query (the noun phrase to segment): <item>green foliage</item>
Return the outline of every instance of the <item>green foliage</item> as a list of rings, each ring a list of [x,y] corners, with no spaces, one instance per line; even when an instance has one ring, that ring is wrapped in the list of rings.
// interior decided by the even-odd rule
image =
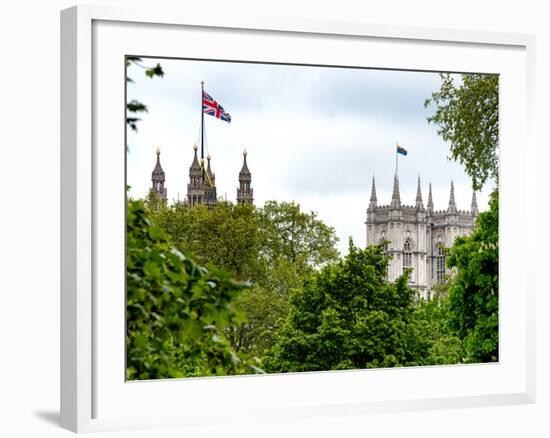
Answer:
[[[428,117],[428,121],[436,125],[438,134],[446,141],[450,142],[450,157],[464,166],[466,172],[472,179],[474,190],[480,190],[488,179],[493,178],[498,182],[498,136],[499,130],[498,107],[499,103],[498,92],[499,76],[486,74],[462,74],[460,83],[455,83],[451,74],[441,74],[442,81],[440,90],[433,92],[431,98],[425,100],[425,107],[436,105],[436,111],[432,116]]]
[[[288,296],[280,295],[275,293],[271,290],[256,285],[240,294],[235,303],[235,307],[246,316],[242,322],[231,327],[226,332],[227,336],[236,351],[246,353],[253,356],[257,361],[263,355],[264,351],[271,347],[275,341],[276,335],[289,310]]]
[[[137,132],[137,124],[141,119],[136,114],[149,112],[147,106],[141,102],[134,99],[127,103],[127,112],[128,114],[126,120],[128,125],[132,130]],[[143,64],[142,58],[134,56],[126,56],[126,64],[127,72],[130,66],[136,66],[142,68],[145,72],[146,77],[151,78],[164,76],[164,71],[159,63],[153,66],[147,66]],[[127,83],[134,83],[133,79],[127,75]]]
[[[224,375],[255,371],[256,369],[233,351],[225,336],[224,329],[236,321],[236,313],[230,305],[247,285],[233,280],[229,274],[219,269],[205,269],[186,257],[170,243],[163,231],[149,220],[142,201],[129,201],[127,216],[127,379],[145,379],[175,377],[194,375]]]
[[[199,263],[205,264],[209,263],[226,270],[233,274],[236,278],[251,280],[258,276],[260,243],[260,226],[258,217],[253,206],[249,205],[236,205],[226,202],[218,202],[215,208],[209,209],[204,205],[199,205],[189,209],[184,203],[152,211],[154,221],[166,232],[179,250],[185,253],[191,253]]]
[[[489,211],[480,213],[474,231],[470,236],[458,238],[450,251],[447,263],[449,267],[455,268],[456,274],[449,290],[449,301],[450,309],[449,322],[452,329],[456,330],[459,336],[463,341],[466,354],[466,362],[481,362],[498,361],[498,259],[499,253],[498,230],[498,192],[494,192],[491,197]]]
[[[412,337],[415,341],[412,345],[416,347],[417,351],[414,355],[418,358],[416,365],[440,365],[461,363],[463,361],[464,353],[461,339],[450,329],[448,324],[449,316],[449,305],[448,298],[443,294],[437,294],[429,300],[420,300],[416,303],[411,324]]]
[[[127,103],[127,112],[135,114],[140,113],[144,113],[148,112],[147,106],[140,102],[136,100],[132,100]],[[132,130],[137,131],[137,122],[142,119],[134,116],[127,116],[127,123],[131,128]]]
[[[312,213],[302,212],[296,203],[268,201],[262,209],[249,205],[236,205],[226,202],[220,202],[212,209],[200,205],[190,208],[182,204],[167,207],[150,198],[147,205],[154,222],[163,229],[181,252],[192,255],[199,263],[206,264],[210,263],[228,271],[237,279],[249,281],[255,287],[244,292],[235,302],[235,307],[246,316],[246,320],[232,326],[226,333],[235,350],[258,357],[273,344],[276,332],[287,315],[290,291],[300,285],[303,279],[315,271],[316,267],[338,259],[338,254],[335,245],[337,240],[334,229],[327,226]]]
[[[363,250],[357,248],[350,242],[349,254],[341,261],[327,266],[306,280],[292,295],[290,313],[278,336],[276,343],[262,359],[262,366],[269,372],[283,372],[402,366],[416,364],[421,356],[427,354],[426,348],[420,348],[411,328],[414,308],[414,291],[407,286],[408,271],[393,283],[387,283],[385,279],[388,260],[381,245],[370,246]]]
[[[302,212],[296,203],[268,202],[263,208],[220,202],[211,210],[204,206],[166,205],[152,193],[145,202],[131,201],[129,205],[128,234],[128,373],[130,378],[142,378],[236,374],[260,371],[255,364],[270,372],[283,372],[446,364],[494,360],[498,343],[498,301],[492,291],[498,281],[498,223],[498,203],[495,195],[490,212],[481,214],[473,236],[459,239],[450,251],[448,261],[457,271],[435,290],[433,300],[415,300],[415,291],[407,286],[408,270],[392,284],[385,280],[388,260],[381,244],[358,250],[351,241],[349,254],[341,260],[336,250],[334,230],[318,220],[314,214]],[[181,254],[191,254],[198,264]],[[207,270],[198,265],[218,266]]]
[[[338,258],[338,253],[335,247],[337,240],[334,229],[325,225],[322,221],[318,220],[315,212],[305,213],[300,210],[300,206],[296,203],[268,201],[261,212],[262,225],[268,241],[266,247],[267,255],[270,260],[282,258],[298,266],[300,271],[306,271],[312,268],[321,266]]]

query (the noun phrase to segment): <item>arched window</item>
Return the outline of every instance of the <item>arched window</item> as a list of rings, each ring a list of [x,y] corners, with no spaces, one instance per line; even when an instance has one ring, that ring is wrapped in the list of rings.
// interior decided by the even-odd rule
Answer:
[[[446,259],[445,250],[442,245],[438,245],[436,253],[436,281],[439,285],[445,282],[445,265]]]
[[[410,239],[411,238],[407,238],[404,244],[403,249],[403,269],[409,268],[412,267],[412,243]]]

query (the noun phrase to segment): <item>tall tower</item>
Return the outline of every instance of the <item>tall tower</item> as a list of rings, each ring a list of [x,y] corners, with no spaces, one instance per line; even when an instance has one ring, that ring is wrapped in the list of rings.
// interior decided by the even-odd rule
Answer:
[[[204,170],[204,177],[203,181],[204,193],[204,202],[208,207],[210,209],[214,207],[217,203],[217,193],[215,183],[215,175],[211,167],[211,157],[208,153],[207,158],[208,163],[206,170]],[[204,169],[204,163],[204,159],[201,159],[201,168]]]
[[[424,206],[420,180],[418,177],[415,203],[410,205],[401,202],[399,187],[400,182],[396,174],[393,181],[393,188],[390,205],[379,205],[373,177],[370,200],[367,210],[367,245],[378,244],[383,241],[389,242],[384,250],[390,257],[387,273],[387,281],[394,281],[406,271],[410,271],[409,286],[417,290],[420,297],[429,299],[436,284],[444,283],[450,271],[446,265],[446,248],[450,248],[457,237],[470,234],[475,224],[475,220],[478,213],[478,207],[475,193],[473,194],[471,211],[459,210],[455,198],[454,182],[451,182],[448,207],[444,210],[436,211],[434,207],[431,182],[429,186],[426,206]]]
[[[156,164],[152,173],[152,186],[150,191],[153,192],[165,203],[167,202],[167,189],[165,186],[165,174],[160,163],[160,149],[157,147],[156,152],[157,157]]]
[[[239,173],[239,186],[237,189],[237,204],[253,204],[253,190],[251,186],[251,173],[247,165],[247,152],[244,148],[243,155],[243,165]]]
[[[199,164],[197,153],[198,147],[196,144],[193,146],[194,152],[194,157],[191,165],[189,169],[189,182],[187,186],[187,202],[190,207],[192,207],[199,204],[203,204],[205,200],[204,197],[204,186],[202,174],[202,169],[200,163]]]

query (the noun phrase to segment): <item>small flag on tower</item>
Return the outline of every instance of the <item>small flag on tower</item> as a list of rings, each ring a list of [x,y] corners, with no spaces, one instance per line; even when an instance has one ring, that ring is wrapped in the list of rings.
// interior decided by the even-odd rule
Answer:
[[[217,102],[208,94],[204,90],[203,92],[202,101],[203,113],[213,116],[229,123],[231,122],[231,117],[229,113],[225,112],[224,108]]]
[[[397,154],[401,154],[402,155],[407,156],[408,153],[406,149],[401,146],[397,143],[396,144],[397,150]]]

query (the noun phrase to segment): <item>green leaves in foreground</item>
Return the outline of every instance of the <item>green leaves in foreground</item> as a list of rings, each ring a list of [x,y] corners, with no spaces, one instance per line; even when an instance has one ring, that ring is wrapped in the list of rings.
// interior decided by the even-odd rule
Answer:
[[[151,223],[141,201],[129,201],[127,218],[127,379],[145,379],[174,377],[235,374],[244,372],[253,373],[256,369],[237,355],[231,348],[224,334],[224,328],[236,321],[238,317],[230,304],[247,285],[233,281],[228,273],[215,269],[209,270],[196,264],[172,246],[167,240],[163,231]]]
[[[498,361],[498,310],[499,306],[498,293],[499,242],[498,237],[498,192],[494,192],[491,197],[490,204],[490,210],[479,215],[475,229],[470,236],[458,238],[451,249],[448,259],[448,265],[456,269],[456,275],[449,290],[450,324],[463,341],[467,356],[466,361],[475,363],[494,361]]]
[[[147,78],[164,77],[164,72],[162,66],[158,63],[152,66],[143,65],[143,60],[141,57],[126,55],[126,65],[127,73],[126,80],[127,84],[133,83],[135,81],[127,74],[131,66],[137,66],[143,69]],[[127,104],[127,116],[126,120],[127,124],[133,131],[138,132],[137,124],[141,119],[136,115],[140,113],[148,113],[148,108],[145,104],[134,99],[131,99]]]

